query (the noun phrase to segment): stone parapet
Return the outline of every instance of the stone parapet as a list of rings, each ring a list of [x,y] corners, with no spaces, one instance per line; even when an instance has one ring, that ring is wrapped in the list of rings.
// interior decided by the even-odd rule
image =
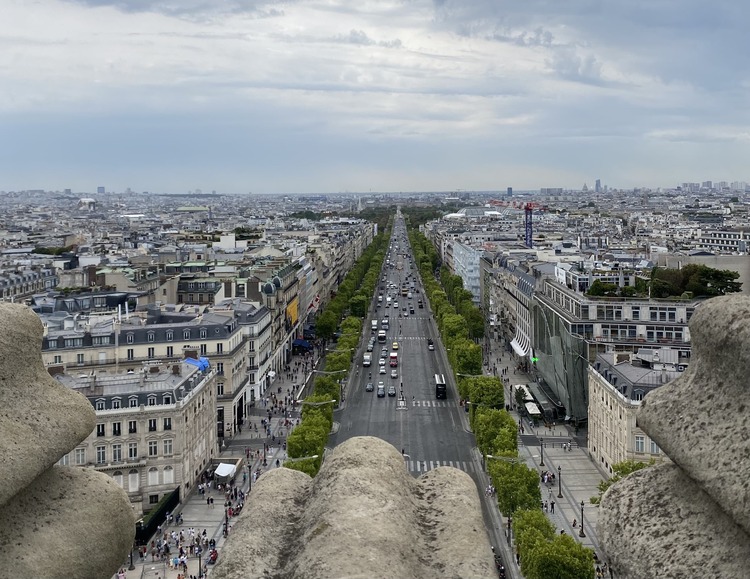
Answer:
[[[675,463],[638,471],[610,488],[602,499],[598,529],[615,577],[622,579],[679,578],[708,573],[726,579],[747,577],[747,563],[750,559],[750,512],[747,507],[750,496],[750,436],[747,422],[748,386],[747,377],[750,371],[750,298],[741,295],[710,299],[700,306],[690,322],[693,345],[691,364],[679,378],[647,395],[637,417],[638,424]]]
[[[214,579],[247,579],[291,576],[301,579],[329,579],[359,577],[372,577],[400,579],[430,579],[437,577],[487,578],[496,574],[492,552],[482,518],[480,498],[473,480],[461,470],[441,466],[415,479],[408,474],[402,455],[392,446],[379,438],[357,437],[344,442],[331,451],[314,481],[304,474],[283,468],[270,471],[260,477],[235,525],[212,573]]]
[[[43,328],[40,320],[29,308],[16,304],[0,303],[0,457],[0,551],[6,561],[11,563],[0,568],[0,578],[13,577],[101,579],[112,575],[124,561],[132,545],[135,530],[133,513],[126,493],[107,476],[89,469],[53,466],[90,434],[95,426],[95,412],[85,397],[63,386],[49,376],[42,363],[41,348]]]

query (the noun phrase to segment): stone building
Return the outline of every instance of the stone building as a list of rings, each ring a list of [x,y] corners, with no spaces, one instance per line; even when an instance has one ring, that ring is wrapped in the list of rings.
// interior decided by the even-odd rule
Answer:
[[[170,364],[157,362],[145,363],[137,371],[125,370],[115,373],[93,370],[88,374],[56,373],[58,382],[84,395],[96,411],[96,427],[87,438],[60,459],[59,465],[88,466],[105,473],[127,492],[137,517],[154,507],[163,496],[179,488],[181,496],[186,495],[218,451],[215,421],[217,372],[207,367],[203,369],[184,361]]]
[[[657,443],[648,436],[636,423],[636,415],[646,394],[676,378],[687,368],[687,360],[679,360],[677,351],[665,348],[651,350],[644,348],[633,354],[626,352],[613,352],[599,355],[596,360],[588,369],[589,400],[588,405],[588,447],[591,458],[612,475],[612,465],[627,460],[633,460],[647,463],[652,459],[658,462],[669,460],[661,451]]]

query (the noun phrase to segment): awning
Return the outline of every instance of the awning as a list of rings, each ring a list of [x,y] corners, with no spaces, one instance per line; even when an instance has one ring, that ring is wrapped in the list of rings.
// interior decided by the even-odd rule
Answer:
[[[276,372],[271,370],[271,371],[268,372],[268,376],[272,379],[276,376]]]
[[[511,346],[518,356],[523,357],[528,356],[530,349],[528,339],[525,335],[518,333],[511,342]]]
[[[218,477],[231,477],[235,475],[236,469],[236,465],[225,463],[221,463],[215,468],[214,475]]]
[[[292,345],[296,347],[299,347],[307,349],[311,349],[313,348],[312,344],[308,341],[304,339],[295,339]]]

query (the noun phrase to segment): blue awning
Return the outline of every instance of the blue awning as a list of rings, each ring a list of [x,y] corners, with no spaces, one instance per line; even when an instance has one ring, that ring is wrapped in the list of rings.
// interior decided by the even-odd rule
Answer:
[[[313,348],[312,344],[308,341],[303,339],[295,339],[293,342],[293,346],[307,349],[311,349]]]

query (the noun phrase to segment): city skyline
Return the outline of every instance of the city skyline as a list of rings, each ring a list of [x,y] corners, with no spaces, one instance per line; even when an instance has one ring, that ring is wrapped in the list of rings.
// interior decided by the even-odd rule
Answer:
[[[580,0],[561,5],[543,0],[509,4],[485,0],[345,3],[341,1],[263,2],[236,0],[221,3],[187,0],[174,4],[136,0],[41,0],[33,4],[4,0],[0,36],[0,76],[6,89],[0,101],[0,190],[34,189],[92,191],[102,183],[109,189],[177,193],[198,189],[222,193],[377,192],[562,188],[575,190],[598,179],[613,188],[673,187],[680,181],[750,181],[744,169],[750,138],[746,97],[748,41],[743,30],[750,8],[738,1],[634,3],[616,5]]]

